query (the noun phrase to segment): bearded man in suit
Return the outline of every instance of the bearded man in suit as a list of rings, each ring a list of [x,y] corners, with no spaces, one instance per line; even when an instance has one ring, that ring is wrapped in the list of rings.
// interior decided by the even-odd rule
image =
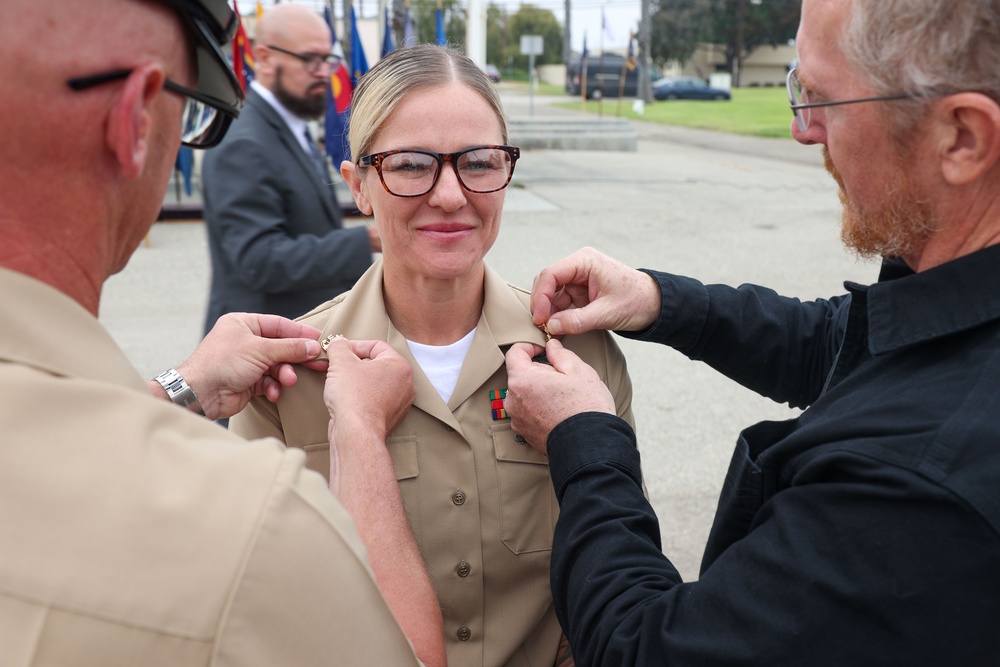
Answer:
[[[327,102],[330,71],[339,61],[331,52],[332,36],[324,19],[302,5],[280,4],[266,12],[258,26],[255,48],[256,78],[249,87],[245,108],[222,143],[205,154],[202,171],[204,210],[212,264],[212,280],[205,330],[210,330],[220,315],[229,312],[260,312],[295,317],[351,287],[372,262],[372,253],[382,250],[375,228],[364,226],[345,229],[330,172],[308,128],[308,120],[323,118]]]

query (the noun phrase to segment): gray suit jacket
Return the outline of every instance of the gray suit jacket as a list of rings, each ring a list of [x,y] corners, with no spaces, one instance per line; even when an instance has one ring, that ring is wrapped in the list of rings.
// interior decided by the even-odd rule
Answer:
[[[212,264],[211,288],[205,331],[225,312],[263,312],[295,317],[349,289],[371,264],[372,256],[365,228],[342,229],[342,216],[331,181],[325,182],[284,121],[268,103],[251,89],[241,114],[221,144],[205,153],[202,169],[204,212]]]

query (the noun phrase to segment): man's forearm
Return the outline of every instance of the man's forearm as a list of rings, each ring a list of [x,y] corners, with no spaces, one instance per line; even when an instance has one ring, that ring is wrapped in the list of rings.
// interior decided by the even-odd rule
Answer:
[[[680,575],[661,552],[658,520],[643,493],[634,432],[621,418],[599,413],[585,413],[568,419],[553,429],[548,442],[551,468],[560,507],[553,548],[552,567],[553,597],[557,615],[569,638],[574,657],[579,664],[637,664],[634,652],[642,650],[632,627],[633,614],[654,596],[682,582]]]

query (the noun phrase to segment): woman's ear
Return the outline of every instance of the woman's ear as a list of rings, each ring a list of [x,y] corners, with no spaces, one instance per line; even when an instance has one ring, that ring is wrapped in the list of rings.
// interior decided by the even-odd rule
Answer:
[[[371,205],[363,190],[364,182],[356,164],[345,159],[341,164],[340,170],[345,182],[349,187],[356,204],[360,212],[365,215],[371,215],[373,210]]]
[[[987,172],[995,167],[1000,159],[1000,106],[988,96],[978,93],[960,93],[945,97],[940,103],[940,113],[937,117],[937,129],[940,134],[940,150],[942,175],[951,185],[967,185],[979,179]]]
[[[106,128],[106,144],[117,161],[123,177],[127,179],[135,178],[142,173],[148,154],[148,143],[152,120],[149,109],[151,102],[163,88],[165,76],[161,66],[157,64],[149,64],[135,69],[125,80],[109,111]]]

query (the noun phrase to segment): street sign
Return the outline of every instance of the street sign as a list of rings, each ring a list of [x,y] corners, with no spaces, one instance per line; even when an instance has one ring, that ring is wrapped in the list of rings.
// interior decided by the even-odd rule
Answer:
[[[521,55],[527,55],[531,56],[538,55],[542,55],[544,51],[543,37],[540,35],[522,35],[520,38],[520,49]]]

